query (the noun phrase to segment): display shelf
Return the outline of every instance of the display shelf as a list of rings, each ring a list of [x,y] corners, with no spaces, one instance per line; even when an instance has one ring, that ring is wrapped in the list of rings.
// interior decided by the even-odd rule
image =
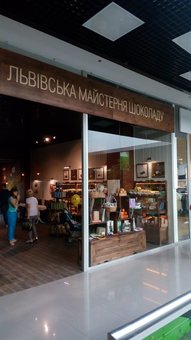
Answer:
[[[72,183],[72,182],[63,183],[57,182],[54,187],[54,189],[51,194],[52,197],[59,207],[59,205],[62,206],[63,206],[68,209],[71,213],[77,213],[79,206],[81,206],[82,192],[81,184],[80,184],[76,182]],[[72,203],[72,199],[73,195],[78,195],[80,198],[80,202],[78,206],[77,206]],[[56,207],[56,203],[55,204]]]
[[[104,204],[105,194],[101,192],[90,192],[89,204],[90,218],[90,223],[100,223],[105,221],[103,205]]]
[[[166,191],[166,182],[159,182],[135,182],[135,190],[130,190],[129,194],[131,198],[135,198],[135,207],[130,210],[129,214],[134,216],[138,225],[139,226],[143,227],[146,233],[146,238],[147,242],[158,244],[168,243],[168,219]]]

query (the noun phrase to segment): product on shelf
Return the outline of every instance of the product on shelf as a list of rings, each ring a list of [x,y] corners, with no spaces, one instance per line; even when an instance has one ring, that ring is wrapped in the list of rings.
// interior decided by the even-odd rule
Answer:
[[[107,223],[107,235],[112,235],[114,232],[114,221],[112,220],[108,220]]]
[[[92,216],[92,222],[101,222],[100,218],[100,214],[99,211],[93,211]]]
[[[105,202],[107,203],[103,203],[105,204],[103,205],[106,210],[106,211],[111,212],[115,212],[117,209],[117,203]]]
[[[90,193],[90,197],[93,198],[105,198],[105,194],[103,192],[95,191],[91,191]]]
[[[100,227],[100,226],[96,228],[96,234],[98,234],[100,236],[105,236],[106,234],[106,228],[104,227]]]
[[[117,190],[116,195],[119,196],[127,196],[127,191],[123,188],[121,188]]]
[[[125,232],[131,232],[131,224],[129,220],[124,220],[122,227],[122,231]]]
[[[120,209],[120,211],[119,215],[120,219],[128,219],[128,214],[126,210],[124,209]]]

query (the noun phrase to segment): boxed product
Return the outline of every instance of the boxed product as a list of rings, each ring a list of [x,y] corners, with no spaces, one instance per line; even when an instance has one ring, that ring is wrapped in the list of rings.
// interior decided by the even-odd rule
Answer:
[[[110,235],[114,233],[114,221],[112,220],[108,220],[107,223],[107,234]]]
[[[99,211],[93,211],[92,217],[93,221],[94,222],[99,222],[100,220],[100,216]]]

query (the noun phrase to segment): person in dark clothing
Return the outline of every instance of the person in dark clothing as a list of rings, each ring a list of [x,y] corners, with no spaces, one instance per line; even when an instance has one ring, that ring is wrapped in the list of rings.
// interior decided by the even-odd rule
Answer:
[[[10,198],[10,193],[6,186],[6,183],[2,183],[1,187],[0,196],[0,209],[3,216],[6,227],[8,225],[7,218],[8,202],[9,196]]]

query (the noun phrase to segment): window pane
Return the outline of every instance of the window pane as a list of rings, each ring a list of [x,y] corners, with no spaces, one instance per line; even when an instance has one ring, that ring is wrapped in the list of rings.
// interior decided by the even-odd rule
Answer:
[[[90,240],[90,263],[93,265],[107,261],[130,254],[152,248],[169,242],[168,200],[170,199],[168,194],[170,185],[167,180],[170,176],[171,168],[171,150],[170,135],[166,133],[146,128],[135,127],[131,125],[114,121],[107,120],[100,117],[89,117],[89,186],[90,214],[89,218],[90,224],[89,228]],[[114,250],[114,241],[116,236],[126,235],[127,238],[125,242],[128,243],[128,235],[133,237],[139,233],[145,234],[146,240],[146,247],[143,239],[142,246],[129,247],[129,252],[122,252],[118,249]],[[95,250],[93,259],[93,248],[95,244],[105,249],[102,257],[97,255]],[[103,236],[107,242],[109,236],[110,241],[110,245],[107,250],[104,246]],[[131,245],[136,241],[132,240]],[[93,241],[95,238],[97,243]]]

